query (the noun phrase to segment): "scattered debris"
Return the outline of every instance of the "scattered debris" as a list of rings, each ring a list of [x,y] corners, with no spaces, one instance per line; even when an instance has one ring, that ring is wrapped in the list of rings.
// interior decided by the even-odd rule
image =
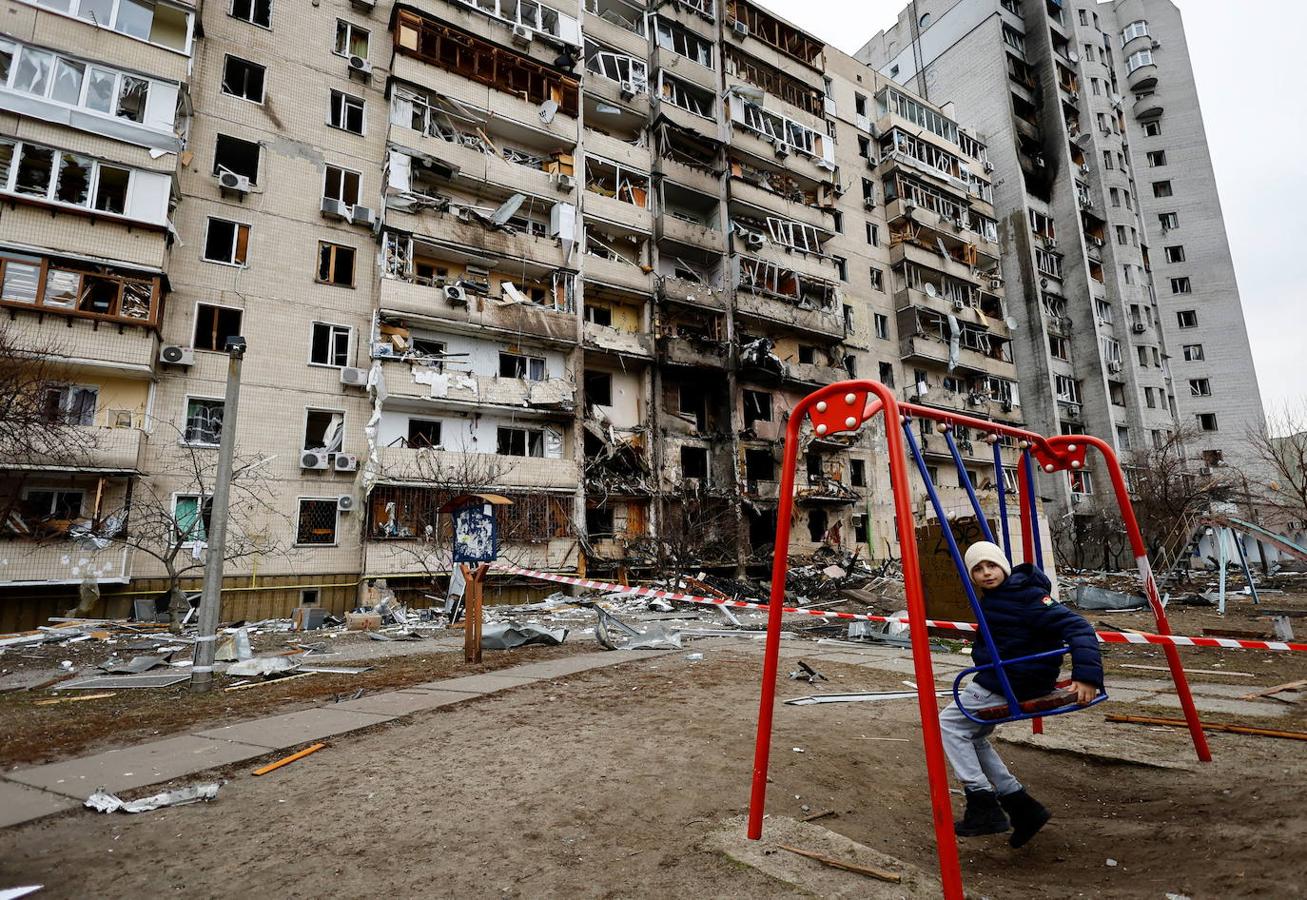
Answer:
[[[165,664],[165,656],[137,656],[125,663],[113,657],[97,667],[108,674],[140,674]]]
[[[785,704],[801,706],[828,703],[840,703],[894,700],[916,698],[919,694],[914,690],[909,691],[888,691],[859,693],[829,694],[800,697],[784,701]],[[935,696],[952,696],[952,690],[936,690]]]
[[[299,760],[326,747],[326,743],[316,743],[295,753],[261,767],[251,772],[255,776],[262,776]]]
[[[41,706],[54,705],[63,703],[76,702],[100,699],[116,696],[116,692],[104,692],[100,693],[68,697],[53,698],[35,701],[34,705]]]
[[[238,661],[250,659],[254,656],[250,641],[248,628],[244,626],[236,629],[234,633],[224,637],[217,647],[215,653],[215,661]]]
[[[0,900],[18,900],[18,898],[24,897],[42,889],[44,885],[28,885],[5,889],[0,889]]]
[[[201,801],[213,800],[224,781],[199,784],[161,793],[133,801],[125,801],[101,788],[92,793],[83,804],[87,807],[105,813],[110,813],[120,811],[128,813],[141,813],[165,807],[184,805]]]
[[[1143,609],[1148,605],[1145,596],[1125,593],[1088,585],[1081,585],[1064,593],[1071,604],[1082,610],[1110,610],[1119,611]]]
[[[799,661],[797,664],[797,669],[789,673],[790,680],[806,680],[808,683],[813,684],[819,681],[827,681],[828,679],[805,662]]]
[[[895,884],[901,883],[902,878],[900,874],[858,864],[850,863],[810,851],[783,844],[776,844],[779,848],[817,861],[828,866],[864,875]]]
[[[1307,686],[1307,679],[1289,682],[1260,690],[1243,696],[1239,699],[1246,700],[1255,700],[1260,698],[1269,697],[1282,692],[1289,691],[1298,691]]]
[[[75,681],[70,681],[58,685],[58,690],[74,690],[122,688],[157,688],[168,687],[191,678],[187,673],[144,673],[136,675],[109,675],[97,676]]]
[[[260,681],[247,682],[233,685],[225,688],[225,692],[230,692],[242,690],[254,687],[272,684],[277,684],[301,678],[310,677],[314,672],[299,672],[281,677],[275,677]]]
[[[682,649],[681,635],[679,631],[671,631],[657,624],[651,624],[645,631],[640,631],[628,625],[596,605],[594,608],[599,618],[594,631],[597,642],[605,649],[611,650],[664,649]],[[613,634],[614,629],[628,636],[620,639]]]
[[[1223,732],[1245,735],[1270,737],[1294,740],[1307,741],[1307,732],[1299,732],[1260,728],[1233,724],[1202,722],[1201,727],[1204,731]],[[1114,714],[1110,714],[1105,718],[1111,722],[1188,728],[1188,723],[1184,719]]]
[[[569,633],[567,628],[552,629],[539,625],[509,621],[484,625],[481,637],[481,648],[491,650],[505,650],[532,644],[540,644],[550,646],[561,645]]]
[[[368,666],[359,667],[333,666],[301,665],[298,671],[305,674],[317,673],[326,674],[358,675],[371,670],[374,667]]]
[[[1232,671],[1201,669],[1185,667],[1185,674],[1199,674],[1219,676],[1228,675],[1238,677],[1258,677],[1251,673]],[[1123,663],[1121,667],[1131,669],[1166,672],[1170,672],[1169,667],[1139,664]]]
[[[1107,858],[1105,861],[1105,865],[1109,867],[1118,867],[1118,861],[1113,858]]]
[[[226,669],[226,674],[231,677],[264,676],[296,670],[301,666],[298,662],[286,656],[261,656],[243,660],[232,664]]]

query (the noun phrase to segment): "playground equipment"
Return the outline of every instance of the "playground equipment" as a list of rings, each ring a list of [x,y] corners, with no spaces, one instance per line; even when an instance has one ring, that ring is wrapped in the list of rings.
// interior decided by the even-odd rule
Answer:
[[[1013,438],[1021,451],[1018,467],[1018,499],[1023,559],[1043,565],[1034,474],[1035,464],[1048,473],[1083,469],[1091,446],[1103,456],[1159,635],[1171,633],[1117,458],[1108,443],[1086,434],[1051,437],[946,410],[898,402],[889,388],[879,382],[860,380],[833,384],[815,391],[795,405],[787,424],[784,453],[748,828],[749,839],[761,838],[771,737],[795,481],[801,430],[806,421],[820,437],[855,431],[878,414],[884,417],[889,473],[899,539],[927,772],[942,883],[946,899],[962,900],[963,890],[940,730],[907,463],[909,453],[923,481],[977,617],[977,631],[990,646],[994,666],[1002,684],[1008,707],[995,718],[984,718],[986,724],[1030,718],[1038,725],[1040,717],[1074,711],[1079,706],[1059,704],[1048,710],[1022,709],[1004,673],[1004,666],[1026,659],[1002,660],[997,653],[932,480],[912,431],[913,418],[934,422],[944,438],[985,536],[994,539],[950,430],[958,425],[985,433],[993,447],[1003,550],[1012,558],[999,438]],[[1166,643],[1163,648],[1198,758],[1210,762],[1211,756],[1175,645]],[[1064,653],[1058,649],[1039,656]]]

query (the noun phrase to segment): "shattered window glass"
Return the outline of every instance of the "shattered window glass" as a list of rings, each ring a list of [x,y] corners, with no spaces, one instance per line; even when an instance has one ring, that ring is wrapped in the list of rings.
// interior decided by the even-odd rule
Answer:
[[[86,66],[82,63],[60,58],[56,66],[52,99],[71,105],[78,105],[81,97],[81,91]]]
[[[78,307],[79,311],[103,315],[114,314],[118,297],[120,282],[114,279],[88,274],[83,277]]]
[[[109,27],[112,20],[113,0],[80,0],[77,15],[101,27]]]
[[[185,543],[206,542],[209,528],[211,524],[212,498],[205,497],[201,513],[200,497],[196,495],[180,495],[175,498],[174,509],[174,518],[178,535]]]
[[[103,113],[109,113],[113,105],[116,86],[116,73],[95,67],[91,67],[86,96],[86,106],[90,109]]]
[[[95,209],[106,212],[121,214],[125,213],[128,187],[130,179],[130,170],[103,164],[98,166],[98,176],[95,203]]]
[[[52,149],[23,144],[17,174],[15,189],[18,193],[42,197],[48,197],[51,178],[54,165],[54,153]]]
[[[93,162],[88,158],[64,151],[60,156],[60,166],[55,195],[55,199],[61,202],[84,206],[88,203]]]
[[[118,117],[139,123],[144,121],[149,84],[146,80],[127,75],[123,75],[116,113]]]
[[[9,181],[15,149],[15,144],[11,141],[0,140],[0,190],[4,190],[8,189]]]
[[[145,320],[149,320],[151,316],[153,286],[152,282],[124,282],[119,315],[124,317]]]
[[[73,271],[51,268],[47,271],[43,301],[44,306],[71,308],[77,300],[81,277],[81,273]]]
[[[224,405],[223,400],[196,399],[192,398],[187,401],[184,441],[188,444],[215,446],[220,442],[222,432]]]
[[[147,0],[119,0],[118,15],[113,29],[124,34],[144,40],[149,40],[154,14],[154,3]]]
[[[36,298],[40,269],[38,265],[5,260],[4,267],[3,287],[0,291],[0,300],[25,303],[34,303]]]
[[[50,74],[54,59],[53,54],[25,47],[21,52],[14,82],[14,88],[19,91],[43,96],[48,91]]]
[[[8,41],[0,41],[0,84],[7,84],[12,67],[14,57],[17,51],[16,45]]]

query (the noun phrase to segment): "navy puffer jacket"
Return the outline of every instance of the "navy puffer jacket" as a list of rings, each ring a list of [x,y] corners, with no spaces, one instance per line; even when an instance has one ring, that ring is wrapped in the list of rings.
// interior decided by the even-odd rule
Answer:
[[[981,601],[982,610],[1001,657],[1008,660],[1066,646],[1070,647],[1073,680],[1103,687],[1102,661],[1095,632],[1087,620],[1050,597],[1051,582],[1043,572],[1030,563],[1015,566],[1008,578],[997,588],[984,592]],[[1052,656],[1003,667],[1019,701],[1047,695],[1055,688],[1063,657]],[[976,673],[974,681],[990,691],[1001,693],[1002,689],[996,670],[988,669]],[[983,665],[993,662],[988,646],[978,633],[971,653],[974,664]]]

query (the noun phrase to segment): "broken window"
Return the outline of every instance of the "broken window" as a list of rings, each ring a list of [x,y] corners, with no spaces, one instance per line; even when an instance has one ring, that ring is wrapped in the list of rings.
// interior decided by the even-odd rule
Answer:
[[[770,393],[749,390],[745,389],[743,393],[744,421],[746,428],[751,428],[758,421],[770,422],[772,418],[772,397]]]
[[[709,478],[709,460],[707,448],[688,446],[681,446],[680,451],[680,463],[682,477],[697,479],[706,483]]]
[[[442,422],[435,420],[410,418],[407,425],[406,446],[410,448],[441,448]]]
[[[1173,245],[1164,247],[1165,258],[1168,263],[1179,263],[1185,261],[1185,253],[1183,245]]]
[[[1198,397],[1206,397],[1211,396],[1211,391],[1210,380],[1206,378],[1190,379],[1189,384],[1191,396]]]
[[[775,463],[771,451],[764,449],[746,449],[744,453],[745,461],[745,477],[749,482],[768,481],[773,481],[775,474]]]
[[[338,501],[335,497],[323,499],[299,499],[296,543],[304,545],[335,545],[338,519]]]
[[[590,323],[595,325],[608,327],[612,327],[612,311],[611,307],[592,304],[587,303],[585,307],[585,320]]]
[[[84,206],[89,202],[90,180],[93,170],[93,160],[66,151],[59,154],[59,172],[55,189],[55,199],[61,202]]]
[[[723,50],[728,72],[801,109],[814,116],[825,117],[824,97],[818,89],[791,75],[737,49],[731,45],[725,45]]]
[[[182,544],[187,546],[197,543],[206,543],[212,520],[212,498],[208,496],[202,497],[197,494],[179,494],[173,498],[173,520],[177,538]]]
[[[1071,493],[1077,495],[1089,495],[1093,494],[1093,489],[1092,476],[1090,472],[1083,470],[1073,470],[1068,472],[1068,476]]]
[[[632,204],[642,209],[648,209],[650,179],[648,174],[596,157],[587,155],[585,159],[586,190]]]
[[[712,67],[712,44],[701,38],[693,32],[676,22],[659,17],[655,19],[655,41],[658,47],[670,51],[707,67]]]
[[[1189,277],[1179,277],[1170,279],[1171,290],[1173,294],[1187,294],[1192,293],[1192,289],[1191,282]]]
[[[352,287],[354,283],[355,248],[326,242],[319,242],[317,281],[327,284]]]
[[[658,96],[662,100],[698,116],[711,118],[716,114],[714,94],[685,81],[669,76],[664,70],[659,70]]]
[[[1155,198],[1165,198],[1173,196],[1171,181],[1166,181],[1152,182],[1152,190]]]
[[[587,13],[624,29],[641,35],[645,34],[645,23],[643,7],[634,5],[623,0],[585,0],[585,9]]]
[[[707,426],[707,397],[702,387],[698,385],[689,383],[682,383],[678,390],[678,411],[681,415],[694,416],[697,430],[705,430]]]
[[[352,331],[351,327],[320,322],[314,322],[312,326],[310,360],[310,364],[338,367],[347,366],[349,361],[349,348]]]
[[[1167,212],[1158,214],[1159,223],[1164,232],[1179,228],[1178,213],[1174,212]]]
[[[1198,323],[1197,314],[1195,310],[1185,310],[1177,312],[1178,327],[1183,328],[1192,328],[1197,327]]]
[[[45,198],[49,197],[54,166],[54,151],[48,148],[40,147],[24,143],[20,147],[20,155],[13,189],[18,193]]]
[[[544,458],[544,436],[543,431],[534,429],[499,427],[497,431],[497,451],[499,455],[508,456]]]
[[[306,413],[303,445],[302,450],[323,450],[330,456],[340,451],[343,442],[344,430],[344,413],[336,410],[307,409]]]
[[[250,226],[244,224],[216,218],[209,218],[203,255],[203,259],[224,264],[242,266],[246,265],[250,230]]]
[[[592,42],[588,42],[586,48],[585,69],[590,72],[619,83],[624,91],[634,94],[646,93],[648,89],[647,65],[644,61],[628,55],[601,48]]]
[[[878,380],[883,384],[891,388],[895,386],[895,381],[893,364],[881,361],[878,365]]]
[[[1203,344],[1192,344],[1190,345],[1183,345],[1182,352],[1185,361],[1204,361],[1204,356]]]
[[[212,173],[216,176],[225,171],[244,176],[252,184],[258,184],[259,167],[261,148],[260,143],[248,141],[218,133],[216,141]]]
[[[97,167],[97,187],[94,208],[98,210],[121,215],[125,213],[131,174],[127,169],[100,163]]]
[[[798,251],[818,254],[822,254],[821,237],[816,227],[808,224],[768,216],[766,223],[770,238],[774,242]]]
[[[235,97],[261,104],[264,99],[266,72],[265,67],[227,54],[225,58],[221,86],[222,92]]]
[[[143,79],[127,75],[122,75],[121,80],[118,101],[115,113],[117,117],[138,123],[144,122],[149,86],[149,82]]]
[[[726,0],[726,16],[728,23],[740,22],[747,30],[748,34],[806,65],[819,68],[824,46],[820,41],[801,32],[759,8],[741,0]]]
[[[587,370],[584,374],[584,389],[586,402],[593,405],[602,406],[612,406],[612,374],[605,372]]]
[[[220,400],[196,398],[188,398],[186,404],[186,412],[184,434],[184,443],[201,446],[217,446],[220,441],[223,423],[224,401]]]
[[[47,389],[41,413],[42,418],[46,423],[88,427],[93,425],[98,404],[99,388],[95,386],[74,386],[70,385]]]
[[[352,23],[338,19],[336,23],[336,31],[334,51],[337,55],[358,57],[366,60],[368,55],[370,32]]]
[[[544,358],[528,356],[505,352],[499,352],[499,377],[523,379],[530,381],[544,381],[546,377],[546,363]]]
[[[225,352],[228,338],[239,336],[241,332],[243,311],[241,309],[201,303],[196,307],[196,321],[193,348],[197,350]]]
[[[1050,334],[1048,338],[1048,342],[1050,354],[1053,358],[1065,361],[1070,361],[1070,343],[1066,338],[1059,336]]]
[[[362,136],[365,132],[365,101],[361,98],[355,97],[333,89],[330,93],[330,104],[328,125]]]
[[[861,459],[852,459],[850,462],[850,483],[852,487],[866,487],[866,461]]]
[[[229,12],[229,16],[266,28],[270,28],[271,18],[271,0],[232,0]]]
[[[336,200],[348,206],[353,207],[359,203],[361,173],[343,169],[328,164],[325,168],[323,198]]]
[[[1063,375],[1054,375],[1056,396],[1059,401],[1077,404],[1081,402],[1080,384],[1077,380]]]

